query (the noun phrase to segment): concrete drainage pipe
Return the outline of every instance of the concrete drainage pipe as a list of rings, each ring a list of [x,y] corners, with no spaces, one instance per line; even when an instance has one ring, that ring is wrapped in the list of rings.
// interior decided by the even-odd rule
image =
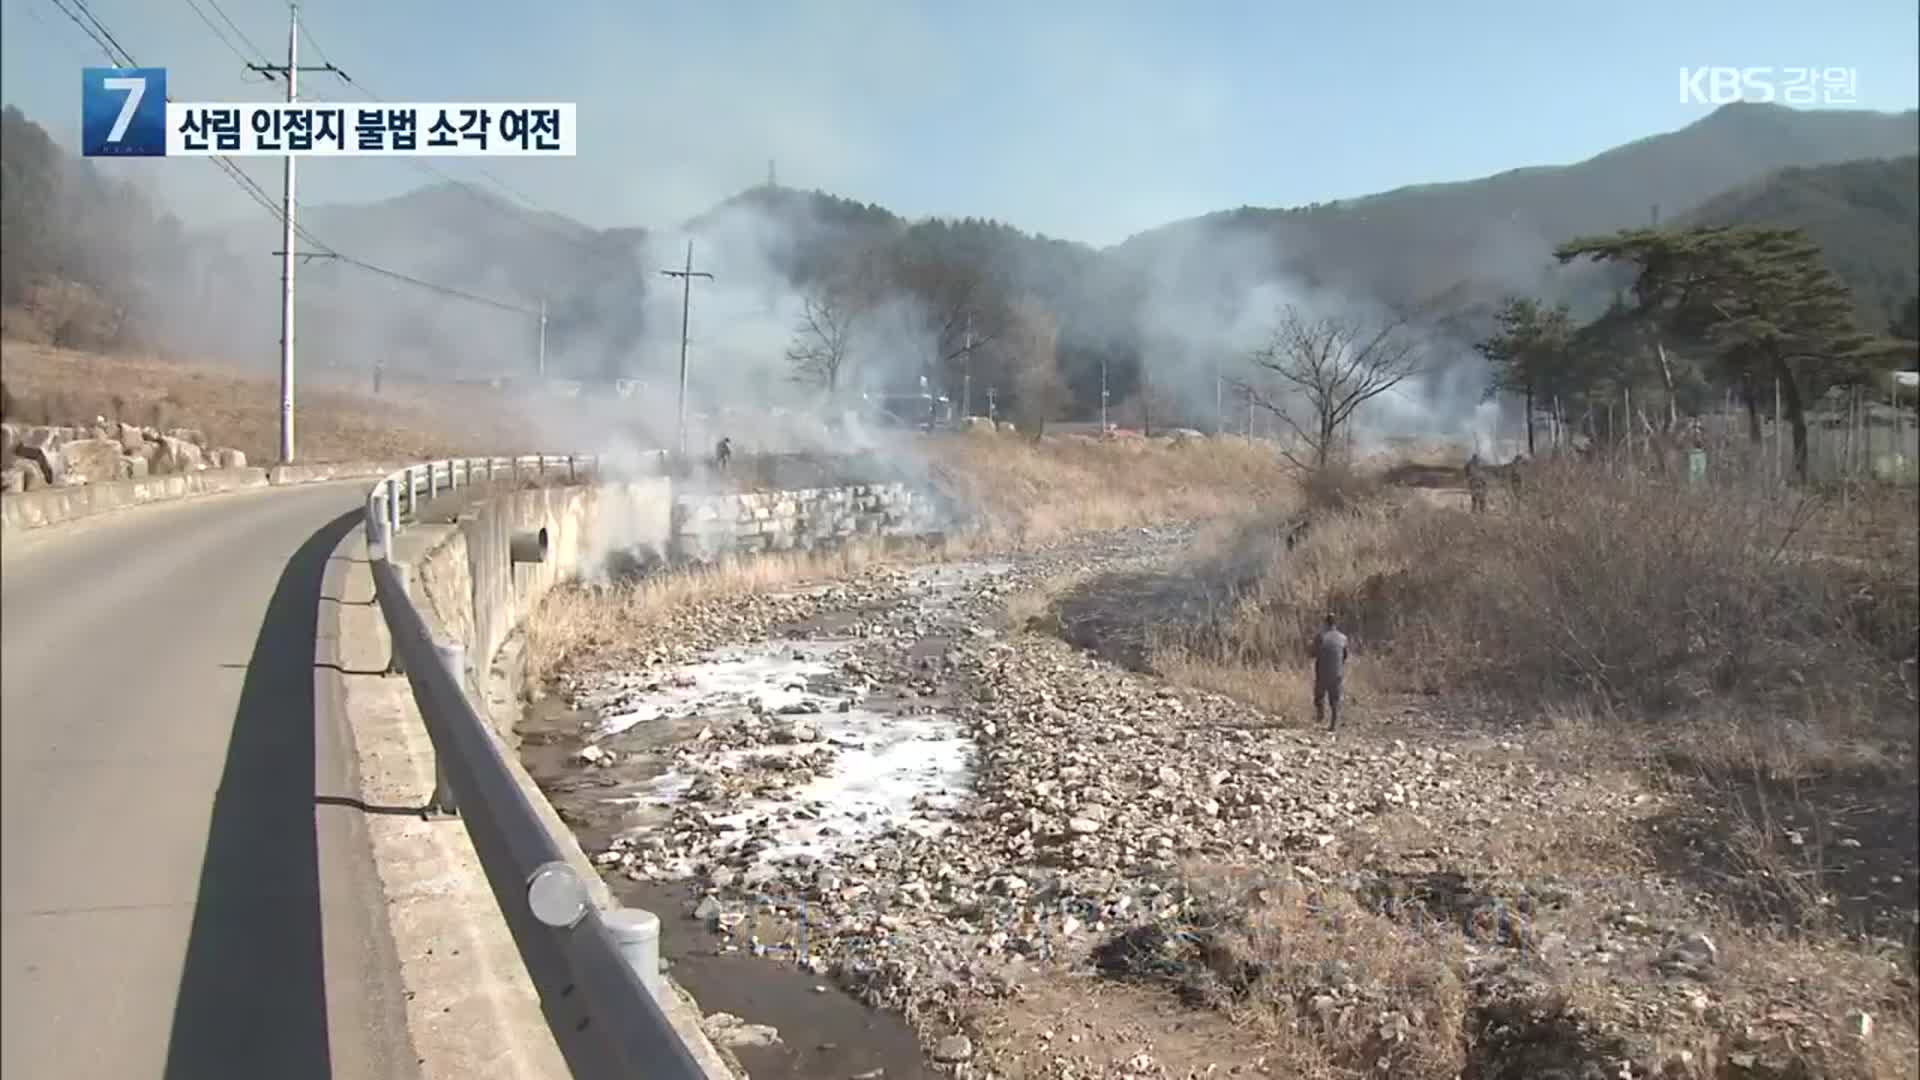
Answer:
[[[545,563],[548,550],[548,530],[543,527],[536,530],[529,530],[513,533],[510,539],[510,558],[513,563]]]

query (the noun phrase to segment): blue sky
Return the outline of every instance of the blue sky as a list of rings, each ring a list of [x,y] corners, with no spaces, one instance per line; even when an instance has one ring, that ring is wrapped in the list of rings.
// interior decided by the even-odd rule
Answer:
[[[713,2],[434,0],[310,0],[302,16],[319,48],[370,92],[391,100],[571,100],[580,103],[579,157],[569,160],[436,162],[447,173],[486,184],[481,168],[539,205],[597,225],[669,226],[760,179],[774,157],[781,182],[878,202],[906,215],[983,215],[1070,239],[1103,245],[1169,220],[1243,204],[1286,206],[1584,158],[1622,142],[1687,125],[1712,108],[1679,100],[1682,65],[1851,67],[1859,73],[1858,107],[1894,111],[1920,105],[1920,8],[1910,0],[1552,3],[1283,3],[1031,0]],[[215,18],[212,0],[86,0],[94,13],[142,64],[166,67],[175,100],[272,99],[276,89],[245,77],[240,61],[196,16],[194,4]],[[100,52],[50,0],[0,0],[0,95],[74,146],[79,119],[79,67],[103,63]],[[206,161],[115,162],[194,222],[262,213]],[[437,178],[405,162],[345,158],[302,165],[302,204],[392,196]],[[217,0],[252,42],[284,61],[287,8],[282,0]],[[336,100],[364,100],[360,90],[314,75],[305,86]],[[277,193],[279,168],[256,158],[246,168]]]

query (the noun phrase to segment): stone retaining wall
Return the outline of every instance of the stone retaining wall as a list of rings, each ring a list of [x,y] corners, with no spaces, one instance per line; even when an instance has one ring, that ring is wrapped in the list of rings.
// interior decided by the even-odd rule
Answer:
[[[914,537],[931,535],[942,530],[944,516],[931,494],[898,482],[894,483],[745,493],[682,495],[674,500],[671,556],[678,561],[707,562],[726,556],[770,552],[830,550],[855,537]]]

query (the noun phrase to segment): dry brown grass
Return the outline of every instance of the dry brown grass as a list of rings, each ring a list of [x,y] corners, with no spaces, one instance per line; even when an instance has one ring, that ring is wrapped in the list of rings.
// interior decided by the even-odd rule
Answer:
[[[1645,958],[1624,964],[1592,961],[1587,945],[1611,937],[1614,950],[1658,949],[1660,939],[1618,930],[1623,911],[1699,922],[1683,908],[1621,906],[1622,896],[1581,886],[1518,909],[1474,888],[1469,911],[1430,906],[1446,894],[1418,892],[1420,879],[1360,876],[1367,886],[1296,877],[1270,868],[1197,863],[1182,876],[1188,915],[1111,939],[1094,953],[1095,964],[1119,985],[1155,985],[1204,1010],[1187,1028],[1207,1035],[1203,1045],[1184,1048],[1178,1066],[1259,1060],[1269,1074],[1310,1078],[1613,1075],[1629,1060],[1655,1071],[1630,1074],[1701,1080],[1743,1077],[1890,1080],[1920,1076],[1920,1016],[1896,955],[1840,939],[1748,928],[1722,919],[1707,924],[1718,955],[1710,980],[1664,979],[1645,969]],[[1151,1002],[1113,998],[1082,1026],[1132,1034],[1155,1012]],[[1577,947],[1540,948],[1547,939],[1571,939]],[[1531,871],[1565,863],[1549,852]]]
[[[1249,530],[1242,546],[1213,571],[1258,579],[1210,625],[1168,644],[1168,665],[1219,683],[1232,668],[1268,674],[1298,667],[1300,650],[1325,611],[1337,611],[1357,644],[1357,676],[1392,679],[1380,689],[1467,691],[1527,703],[1589,699],[1608,711],[1645,715],[1700,712],[1719,702],[1788,719],[1816,716],[1828,737],[1843,740],[1886,730],[1888,721],[1912,714],[1911,655],[1920,626],[1920,572],[1915,569],[1915,519],[1898,528],[1898,503],[1869,513],[1883,530],[1880,557],[1836,556],[1837,537],[1853,536],[1862,512],[1857,499],[1844,516],[1832,500],[1772,493],[1745,487],[1685,489],[1575,465],[1542,467],[1521,501],[1480,516],[1409,501],[1379,502],[1321,519],[1296,550],[1284,550],[1271,526]]]
[[[1437,1080],[1459,1076],[1464,1065],[1468,1006],[1463,941],[1458,933],[1414,934],[1337,890],[1318,890],[1309,901],[1304,894],[1264,897],[1249,907],[1245,920],[1220,945],[1265,969],[1257,992],[1231,1009],[1238,1020],[1270,1046],[1278,1059],[1305,1076],[1386,1075]],[[1337,996],[1327,993],[1344,984],[1362,991]]]
[[[600,586],[570,586],[550,591],[525,622],[527,685],[538,685],[570,663],[585,663],[618,650],[634,628],[653,625],[678,607],[726,600],[806,583],[830,581],[849,577],[890,556],[886,547],[858,541],[829,552],[766,554],[742,558],[724,558],[712,564]]]
[[[1041,543],[1084,532],[1271,511],[1297,505],[1298,491],[1278,454],[1267,446],[1226,439],[1200,439],[1181,443],[1155,439],[1101,440],[1078,436],[1050,437],[1037,444],[1019,437],[971,435],[929,441],[936,484],[982,515],[982,528],[995,539],[1012,544]]]
[[[554,591],[528,621],[530,683],[617,647],[625,629],[651,624],[678,606],[741,596],[773,588],[846,577],[875,562],[943,558],[1061,540],[1083,532],[1246,513],[1253,506],[1288,502],[1292,497],[1280,460],[1268,451],[1241,443],[1197,441],[1181,446],[1149,440],[1103,441],[1073,437],[1051,438],[1039,444],[1013,437],[938,437],[924,443],[937,487],[961,505],[966,522],[934,547],[891,548],[861,543],[831,552],[769,554],[665,573],[604,588],[571,588]],[[1009,609],[1018,624],[1044,612],[1051,597],[1079,578],[1071,573],[1016,595]]]
[[[1915,1077],[1920,1074],[1920,1018],[1914,998],[1911,908],[1915,642],[1920,639],[1920,516],[1912,488],[1856,488],[1844,498],[1777,491],[1756,482],[1693,490],[1609,467],[1544,463],[1519,499],[1497,495],[1493,514],[1477,515],[1406,492],[1324,515],[1291,552],[1271,518],[1201,560],[1194,572],[1243,585],[1201,625],[1168,632],[1153,661],[1165,676],[1238,696],[1284,715],[1308,701],[1302,645],[1326,610],[1338,611],[1356,640],[1355,697],[1435,694],[1531,723],[1526,753],[1573,778],[1557,811],[1484,836],[1385,815],[1347,838],[1347,861],[1391,867],[1415,853],[1490,879],[1594,882],[1548,926],[1575,939],[1595,937],[1635,880],[1677,881],[1691,902],[1668,912],[1675,924],[1705,927],[1722,949],[1715,980],[1676,1009],[1647,1008],[1666,988],[1650,972],[1577,965],[1545,973],[1569,1025],[1551,1037],[1572,1046],[1592,1030],[1634,1031],[1679,1076]],[[1409,970],[1446,971],[1456,944],[1429,938],[1396,947],[1362,919],[1342,917],[1343,932]],[[1325,1061],[1295,1048],[1301,1075],[1363,1075],[1365,1033],[1324,1044]],[[1297,1045],[1299,1025],[1272,1026],[1278,1008],[1257,1018],[1266,1039]],[[1400,1066],[1394,1075],[1451,1075],[1452,1060]],[[1315,949],[1316,935],[1292,926],[1283,949]],[[1779,1044],[1757,1052],[1742,1033],[1753,1023]],[[1445,467],[1402,473],[1443,487]],[[1272,943],[1245,942],[1248,956],[1272,955]],[[1871,1015],[1876,1035],[1859,1037],[1860,1014]],[[1407,1001],[1432,991],[1401,987]]]
[[[22,423],[83,424],[100,415],[138,425],[202,430],[212,444],[240,449],[256,464],[278,459],[278,376],[252,378],[234,369],[134,356],[109,356],[8,341],[0,346],[5,382]],[[465,454],[536,452],[497,397],[460,387],[393,384],[380,397],[315,381],[299,386],[297,430],[301,459],[310,461],[420,460]]]

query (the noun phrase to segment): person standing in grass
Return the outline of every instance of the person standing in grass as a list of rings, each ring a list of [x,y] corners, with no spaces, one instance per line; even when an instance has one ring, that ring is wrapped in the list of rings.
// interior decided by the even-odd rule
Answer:
[[[1325,617],[1323,626],[1314,638],[1309,652],[1314,664],[1314,681],[1313,700],[1315,724],[1327,717],[1327,730],[1331,732],[1337,729],[1340,714],[1345,664],[1348,658],[1348,638],[1337,626],[1336,616],[1329,612]]]

